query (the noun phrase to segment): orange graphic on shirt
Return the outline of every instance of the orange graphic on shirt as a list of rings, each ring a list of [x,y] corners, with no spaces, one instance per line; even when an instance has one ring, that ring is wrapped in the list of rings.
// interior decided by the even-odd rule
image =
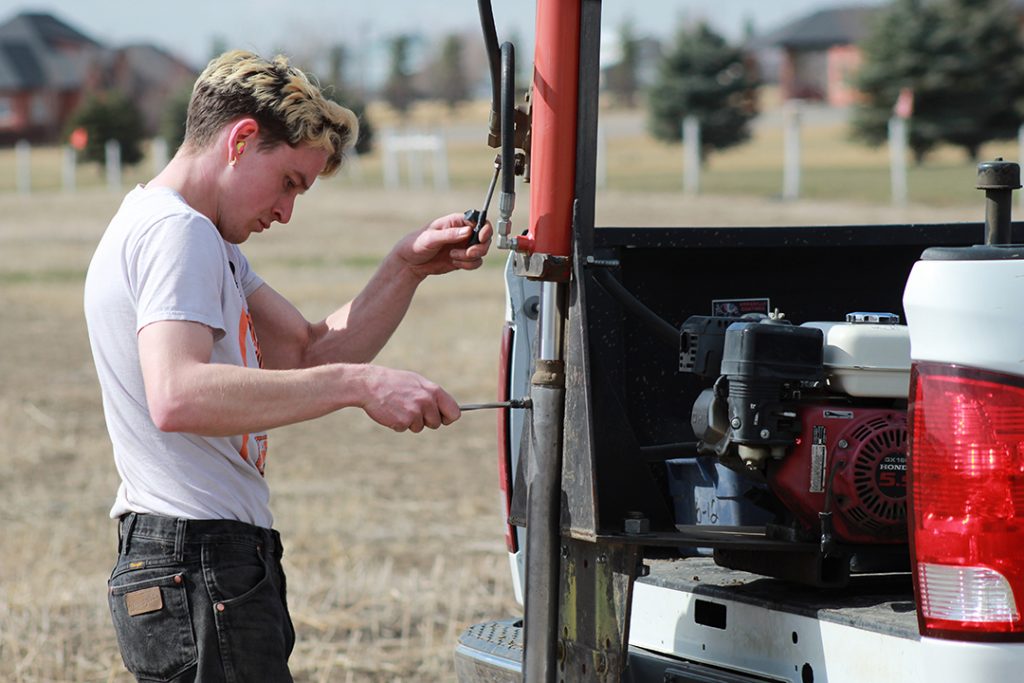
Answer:
[[[238,335],[241,358],[244,367],[248,367],[248,359],[247,340],[251,340],[258,367],[263,368],[262,357],[252,318],[247,309],[243,309],[240,317]],[[255,436],[258,450],[255,465],[262,477],[264,473],[265,463],[268,447],[266,434]],[[239,452],[241,457],[249,463],[248,448],[249,434],[243,434],[242,439],[242,446]]]

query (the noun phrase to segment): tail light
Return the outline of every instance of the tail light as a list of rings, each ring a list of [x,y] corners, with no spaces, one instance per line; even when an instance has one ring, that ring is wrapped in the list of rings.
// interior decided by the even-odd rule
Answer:
[[[909,465],[911,532],[915,588],[922,635],[967,640],[1024,641],[1024,622],[1021,611],[1024,601],[1024,378],[963,367],[924,362],[914,364],[910,390],[911,438]]]
[[[515,554],[518,550],[518,541],[515,528],[509,523],[513,486],[512,447],[510,429],[510,408],[498,409],[498,463],[499,483],[501,492],[506,525],[505,537],[508,551]],[[503,332],[499,357],[498,401],[507,401],[512,398],[510,384],[512,355],[511,354],[514,331],[510,324],[506,324]]]

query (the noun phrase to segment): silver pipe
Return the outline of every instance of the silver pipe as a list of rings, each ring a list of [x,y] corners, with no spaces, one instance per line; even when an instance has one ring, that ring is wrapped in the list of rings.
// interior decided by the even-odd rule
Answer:
[[[544,281],[540,300],[539,354],[531,384],[532,426],[527,468],[527,502],[525,620],[523,670],[525,683],[555,683],[558,665],[558,622],[560,555],[561,474],[565,380],[564,364],[562,360],[567,285]]]
[[[566,284],[546,281],[542,283],[540,302],[539,339],[540,346],[538,360],[561,360],[565,317],[564,304]]]

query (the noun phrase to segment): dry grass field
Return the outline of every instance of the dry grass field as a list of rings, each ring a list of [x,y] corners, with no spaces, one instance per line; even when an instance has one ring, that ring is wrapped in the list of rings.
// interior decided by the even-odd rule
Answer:
[[[465,625],[485,617],[514,613],[498,512],[493,413],[471,413],[445,430],[418,435],[393,434],[353,410],[274,432],[268,469],[277,524],[284,536],[291,608],[300,638],[291,662],[298,681],[443,681],[452,679],[451,653],[456,635]],[[72,197],[58,194],[0,195],[0,439],[3,473],[0,477],[0,680],[14,682],[73,681],[126,681],[108,621],[104,584],[115,550],[115,529],[107,514],[116,483],[81,312],[82,279],[93,247],[120,198],[95,189]],[[359,289],[378,259],[397,238],[432,215],[472,206],[480,192],[388,194],[378,189],[350,189],[341,178],[315,189],[301,202],[294,220],[252,240],[245,249],[258,270],[311,317],[322,316]],[[439,382],[462,401],[489,400],[495,393],[495,354],[502,317],[501,255],[495,255],[478,271],[428,281],[380,362],[417,370]],[[670,194],[626,195],[602,195],[600,214],[612,223],[681,224],[875,222],[976,219],[981,206],[956,210],[894,209],[828,202],[785,203],[742,198],[685,200]]]
[[[291,667],[298,681],[451,681],[455,635],[477,619],[514,613],[499,513],[493,413],[472,413],[440,432],[398,435],[375,425],[355,409],[273,432],[267,472],[278,526],[284,537],[290,605],[299,636]],[[0,682],[127,681],[109,624],[104,584],[115,553],[115,525],[106,517],[117,485],[81,311],[82,280],[94,246],[121,197],[103,189],[96,169],[81,168],[78,195],[58,193],[56,152],[35,156],[42,178],[31,195],[14,195],[9,152],[0,152],[0,619]],[[731,196],[745,191],[727,179],[742,176],[776,187],[768,158],[779,141],[769,130],[752,147],[715,159],[706,187],[730,196],[680,197],[679,148],[661,148],[643,137],[609,142],[609,190],[599,197],[598,222],[619,225],[756,225],[981,220],[983,207],[969,168],[958,163],[956,184],[967,186],[956,206],[893,208],[864,202],[852,168],[878,167],[878,155],[852,152],[833,140],[831,156],[809,151],[809,162],[841,190],[807,201],[786,203],[768,198],[778,191],[765,189],[761,199]],[[301,201],[292,223],[252,239],[245,249],[257,270],[311,318],[320,318],[358,291],[379,259],[399,237],[437,214],[474,207],[482,196],[492,153],[475,141],[452,141],[452,193],[381,191],[379,158],[365,159],[360,170],[317,187]],[[418,371],[440,383],[463,402],[489,400],[495,395],[496,353],[503,312],[501,270],[504,254],[496,254],[478,271],[429,280],[379,362]],[[529,196],[518,197],[518,225],[525,223]]]

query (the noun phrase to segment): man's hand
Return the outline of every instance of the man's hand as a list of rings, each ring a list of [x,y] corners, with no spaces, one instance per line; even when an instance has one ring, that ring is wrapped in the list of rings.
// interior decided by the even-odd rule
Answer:
[[[425,428],[436,429],[443,425],[449,425],[462,415],[455,399],[438,386],[415,373],[378,366],[367,365],[365,380],[366,397],[361,406],[370,418],[382,425],[398,432],[409,430],[416,434]]]
[[[460,213],[439,217],[422,229],[409,234],[396,245],[393,254],[408,266],[409,270],[421,279],[431,275],[442,274],[457,270],[472,270],[478,268],[489,248],[493,230],[488,220],[479,232],[480,243],[471,247],[466,247],[474,226]]]

